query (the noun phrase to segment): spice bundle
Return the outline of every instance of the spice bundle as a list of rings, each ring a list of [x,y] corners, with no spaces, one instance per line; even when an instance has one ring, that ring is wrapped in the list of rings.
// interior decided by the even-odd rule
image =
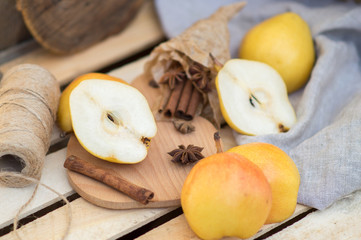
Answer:
[[[223,63],[230,59],[228,21],[245,6],[245,2],[240,2],[221,7],[207,19],[203,19],[197,22],[178,36],[157,46],[152,52],[149,60],[145,65],[144,73],[147,78],[154,80],[155,85],[161,87],[162,93],[157,108],[158,112],[157,116],[161,119],[168,118],[172,119],[177,118],[185,120],[191,120],[197,115],[201,115],[207,118],[218,127],[223,120],[220,112],[217,94],[215,87],[215,78],[217,73],[212,56],[220,62]]]

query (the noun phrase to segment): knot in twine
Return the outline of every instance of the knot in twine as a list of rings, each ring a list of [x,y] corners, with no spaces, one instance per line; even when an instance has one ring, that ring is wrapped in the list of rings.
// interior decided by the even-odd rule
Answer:
[[[28,185],[32,182],[23,177],[18,177],[11,173],[18,172],[27,177],[36,179],[40,179],[41,173],[43,167],[45,156],[49,148],[52,129],[56,118],[56,113],[59,101],[60,93],[60,88],[58,83],[54,77],[45,69],[39,66],[31,64],[22,64],[12,68],[4,74],[3,78],[0,83],[0,170],[1,168],[0,182],[8,187],[22,187]]]

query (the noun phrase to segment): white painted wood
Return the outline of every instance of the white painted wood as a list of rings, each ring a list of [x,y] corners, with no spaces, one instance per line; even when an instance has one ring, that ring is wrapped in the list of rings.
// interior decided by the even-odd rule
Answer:
[[[178,240],[187,239],[200,240],[191,229],[188,224],[183,214],[179,216],[150,231],[136,239],[139,240],[169,240],[167,239]],[[252,237],[246,240],[251,240],[256,238],[268,232],[283,223],[284,222],[280,223],[270,224],[265,225]],[[291,219],[308,210],[309,208],[301,205],[297,205],[294,214],[290,218],[285,221],[287,221]],[[239,239],[234,237],[227,237],[223,240],[234,240]],[[281,239],[287,239],[285,238],[278,238]]]
[[[108,73],[110,75],[121,79],[129,83],[130,83],[138,76],[143,72],[143,68],[144,64],[147,60],[150,57],[148,56],[141,58],[140,59],[133,62],[124,66],[113,70]]]
[[[357,240],[361,239],[361,190],[338,201],[328,208],[322,211],[318,211],[314,212],[280,232],[267,239],[271,240],[277,240],[281,239],[294,240],[315,239],[320,240]]]
[[[298,216],[303,213],[304,213],[310,209],[309,207],[299,204],[297,204],[296,207],[295,211],[292,216],[284,221],[279,223],[267,224],[262,227],[255,235],[248,239],[248,240],[252,240],[270,231],[284,223]]]
[[[81,198],[80,198],[71,202],[72,216],[72,220],[69,234],[67,236],[66,240],[82,240],[115,239],[128,233],[167,213],[175,209],[173,208],[147,209],[121,210],[112,210],[98,207],[87,202]],[[61,239],[66,229],[66,211],[65,207],[62,207],[26,225],[18,230],[20,236],[24,239],[35,239],[40,240]],[[12,232],[2,237],[3,240],[17,239],[13,232]]]
[[[44,163],[44,167],[40,181],[53,189],[66,196],[70,195],[74,192],[66,179],[66,172],[63,166],[66,155],[66,150],[65,148],[46,156]],[[0,229],[12,223],[14,217],[22,205],[25,204],[32,194],[34,188],[34,184],[23,188],[8,188],[0,184]],[[57,195],[43,187],[39,187],[34,199],[22,213],[19,218],[21,218],[35,212],[60,200],[60,199]]]

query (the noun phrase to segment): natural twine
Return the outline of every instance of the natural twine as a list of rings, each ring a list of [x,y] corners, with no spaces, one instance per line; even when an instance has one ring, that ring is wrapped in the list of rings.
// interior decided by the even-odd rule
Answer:
[[[12,68],[4,74],[0,84],[0,160],[1,166],[11,166],[6,168],[1,168],[1,172],[20,172],[24,177],[20,177],[9,174],[2,174],[0,177],[0,183],[10,187],[22,187],[34,182],[29,180],[25,177],[40,179],[41,172],[46,154],[49,148],[52,129],[56,118],[56,113],[60,95],[60,88],[58,83],[54,77],[45,69],[39,66],[31,64],[22,64]]]
[[[66,225],[65,230],[61,238],[61,239],[65,239],[69,232],[72,218],[72,214],[70,204],[66,197],[65,197],[60,193],[48,186],[42,183],[37,179],[25,176],[20,173],[4,172],[0,172],[0,178],[6,177],[7,178],[14,178],[26,180],[28,182],[36,183],[36,186],[31,196],[27,202],[21,207],[14,218],[13,225],[13,232],[17,238],[21,240],[22,239],[19,234],[17,230],[18,229],[18,225],[19,217],[21,213],[30,203],[34,198],[39,186],[40,185],[55,193],[56,194],[65,202],[66,206],[66,214],[67,212],[66,219]]]
[[[67,225],[62,240],[66,237],[70,229],[71,217],[70,205],[68,201],[64,196],[48,186],[43,184],[39,181],[44,163],[45,156],[49,148],[52,129],[54,125],[60,94],[60,88],[58,83],[54,77],[45,69],[39,66],[31,64],[23,64],[14,67],[7,71],[1,80],[0,87],[0,183],[8,187],[23,187],[36,182],[35,188],[30,198],[20,209],[14,218],[14,231],[15,235],[19,240],[21,238],[17,231],[20,213],[27,207],[34,198],[39,185],[43,186],[56,194],[66,203],[67,209]]]

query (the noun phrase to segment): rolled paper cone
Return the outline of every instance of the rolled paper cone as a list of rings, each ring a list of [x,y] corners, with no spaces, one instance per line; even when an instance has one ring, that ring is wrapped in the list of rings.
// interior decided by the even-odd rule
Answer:
[[[207,18],[198,21],[177,36],[167,41],[162,43],[153,49],[148,60],[145,64],[144,69],[144,73],[147,78],[152,79],[158,82],[163,74],[167,71],[168,67],[167,63],[171,60],[179,62],[186,71],[188,69],[189,65],[188,59],[199,63],[208,68],[213,68],[214,66],[213,60],[209,56],[210,52],[219,62],[224,63],[231,58],[229,47],[230,36],[228,28],[228,21],[234,16],[247,4],[243,1],[229,4],[221,7],[215,12]]]
[[[167,41],[160,44],[154,48],[144,66],[144,75],[146,79],[153,79],[159,83],[162,77],[168,70],[170,65],[174,62],[178,62],[185,71],[189,78],[189,70],[190,66],[195,62],[210,70],[211,70],[211,80],[216,78],[214,62],[210,56],[210,54],[221,63],[227,62],[232,57],[229,50],[230,36],[228,28],[228,21],[232,18],[246,5],[246,2],[241,2],[235,2],[221,7],[207,18],[199,20],[192,25],[177,36],[172,38]],[[220,109],[214,80],[210,83],[211,91],[204,95],[210,107],[205,106],[204,109],[210,109],[210,111],[197,111],[196,114],[204,117],[212,122],[218,128],[224,120]],[[183,115],[188,119],[193,117],[189,110],[189,114]],[[174,112],[168,111],[166,116],[170,116]]]
[[[24,64],[13,67],[5,73],[0,84],[0,168],[1,172],[18,172],[30,178],[40,179],[45,157],[49,147],[51,134],[56,117],[56,113],[59,101],[60,93],[60,88],[58,83],[51,73],[39,66],[31,64]],[[29,185],[31,182],[27,180],[9,175],[0,178],[1,183],[9,187],[21,187]]]

